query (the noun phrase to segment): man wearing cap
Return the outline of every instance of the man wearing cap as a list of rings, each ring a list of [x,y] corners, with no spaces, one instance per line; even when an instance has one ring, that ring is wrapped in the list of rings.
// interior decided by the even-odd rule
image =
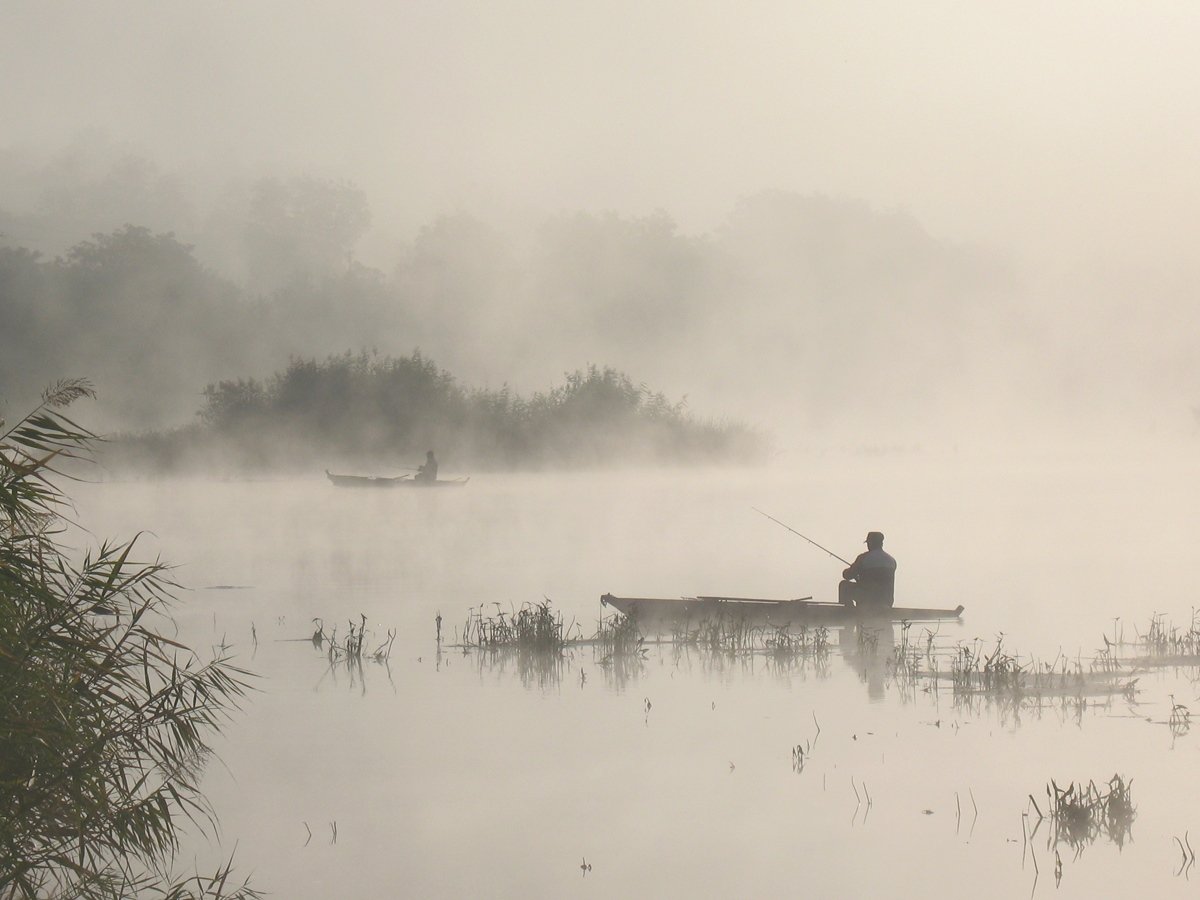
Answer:
[[[882,549],[884,534],[873,531],[866,536],[867,551],[859,555],[851,565],[844,570],[838,593],[839,601],[842,605],[866,609],[885,609],[894,606],[894,584],[897,565],[896,560]]]

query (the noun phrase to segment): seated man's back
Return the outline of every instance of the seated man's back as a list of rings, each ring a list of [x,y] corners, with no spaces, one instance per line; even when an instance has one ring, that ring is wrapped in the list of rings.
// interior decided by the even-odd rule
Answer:
[[[858,556],[855,560],[843,573],[845,587],[839,586],[839,599],[844,603],[852,599],[854,606],[889,607],[894,606],[894,587],[897,564],[895,559],[882,549],[883,535],[878,532],[870,532],[867,537],[868,550]]]

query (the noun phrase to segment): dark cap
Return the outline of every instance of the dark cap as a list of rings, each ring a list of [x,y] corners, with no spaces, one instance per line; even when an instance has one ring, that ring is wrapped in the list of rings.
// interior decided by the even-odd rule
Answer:
[[[875,531],[867,533],[866,542],[868,545],[874,543],[882,543],[884,539],[883,533]]]

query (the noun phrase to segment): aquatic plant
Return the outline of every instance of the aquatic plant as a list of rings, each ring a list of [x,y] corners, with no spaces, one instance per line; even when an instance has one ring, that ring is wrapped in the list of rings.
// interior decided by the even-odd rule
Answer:
[[[1182,874],[1187,875],[1195,864],[1196,859],[1195,853],[1190,844],[1189,836],[1186,830],[1184,836],[1181,840],[1177,835],[1174,839],[1181,852],[1181,860],[1179,868],[1175,873],[1176,877]]]
[[[1190,729],[1190,710],[1185,704],[1177,703],[1172,693],[1169,697],[1172,707],[1168,721],[1168,725],[1173,733],[1179,735],[1186,734]]]
[[[1129,677],[1121,667],[1109,661],[1094,662],[1086,670],[1082,659],[1070,659],[1060,655],[1050,662],[1040,662],[1031,658],[1022,662],[1018,655],[1011,654],[1005,649],[1002,634],[991,651],[985,651],[981,641],[958,645],[949,663],[949,680],[956,697],[975,694],[1016,703],[1035,701],[1053,697],[1082,699],[1089,696],[1105,696],[1124,695],[1132,700],[1138,679]]]
[[[248,885],[231,885],[228,862],[214,874],[177,880],[169,874],[184,822],[215,828],[215,818],[197,787],[211,735],[220,730],[248,686],[248,673],[233,665],[224,647],[208,663],[162,632],[174,585],[164,564],[134,562],[135,542],[102,545],[75,564],[57,541],[70,503],[54,482],[67,477],[63,467],[84,461],[96,436],[61,414],[62,407],[94,393],[85,381],[63,381],[46,392],[39,407],[0,434],[0,898],[110,898],[156,895],[171,899],[258,896]]]
[[[484,606],[470,610],[463,629],[462,644],[491,649],[500,648],[509,648],[527,651],[560,652],[568,643],[561,613],[554,612],[550,599],[544,599],[543,603],[526,603],[521,608],[506,614],[497,603],[493,604],[497,611],[495,615],[484,616]]]
[[[893,647],[890,663],[893,675],[908,681],[913,681],[920,672],[921,664],[921,653],[910,642],[909,635],[912,623],[904,620],[900,625],[900,639]]]
[[[635,617],[613,614],[600,620],[593,642],[598,653],[602,654],[598,662],[602,665],[609,665],[615,659],[628,659],[634,657],[644,657],[646,653],[645,641],[638,628]]]
[[[585,636],[580,623],[566,624],[548,598],[539,603],[526,603],[521,608],[504,611],[498,602],[469,609],[458,646],[465,652],[480,651],[479,664],[494,670],[514,665],[523,684],[544,686],[559,683],[572,661],[571,651],[584,647],[593,648],[596,663],[610,676],[627,681],[646,658],[647,648],[634,620],[615,615],[601,619],[593,636]],[[581,686],[586,683],[586,676],[581,672]],[[489,605],[496,610],[488,614]]]
[[[1136,645],[1145,652],[1130,661],[1135,664],[1144,667],[1158,667],[1176,665],[1187,665],[1200,666],[1200,620],[1194,610],[1192,618],[1186,627],[1174,625],[1162,614],[1154,614],[1145,633],[1139,633]]]
[[[829,629],[825,626],[802,626],[794,633],[785,625],[764,631],[762,639],[763,648],[768,655],[779,661],[798,658],[823,658],[828,656],[830,648],[829,641]]]
[[[1045,788],[1049,803],[1047,814],[1053,827],[1052,838],[1055,843],[1064,843],[1073,848],[1078,856],[1085,846],[1104,835],[1121,847],[1129,836],[1136,811],[1131,794],[1132,780],[1126,781],[1120,774],[1115,774],[1101,789],[1094,781],[1069,783],[1064,789],[1052,779]],[[1041,819],[1041,812],[1035,801],[1034,806]]]
[[[801,626],[794,632],[789,625],[757,625],[745,616],[736,612],[722,611],[715,615],[707,615],[697,621],[678,624],[672,630],[670,641],[679,646],[691,646],[731,656],[766,654],[778,662],[827,657],[830,649],[828,628],[824,626]]]
[[[325,634],[323,620],[317,618],[313,619],[316,629],[310,640],[315,648],[325,650],[331,662],[344,661],[360,662],[364,659],[382,663],[388,661],[396,633],[394,629],[389,629],[386,638],[372,651],[367,650],[366,614],[360,614],[360,621],[357,625],[353,620],[348,621],[347,635],[339,641],[336,625],[329,636]]]

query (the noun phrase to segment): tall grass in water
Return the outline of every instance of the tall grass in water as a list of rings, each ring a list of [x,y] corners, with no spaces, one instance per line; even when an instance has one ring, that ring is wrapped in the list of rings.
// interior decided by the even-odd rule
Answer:
[[[1194,612],[1192,619],[1186,628],[1174,625],[1162,614],[1154,615],[1145,634],[1139,634],[1137,645],[1145,653],[1133,661],[1143,666],[1200,665],[1200,622]]]
[[[1053,779],[1045,788],[1049,804],[1048,814],[1053,827],[1052,837],[1055,841],[1067,844],[1079,855],[1083,848],[1101,836],[1106,836],[1121,848],[1129,836],[1136,812],[1131,795],[1132,780],[1126,781],[1117,773],[1101,788],[1094,783],[1071,783],[1063,789]]]
[[[644,657],[646,653],[645,641],[637,625],[636,617],[614,614],[600,620],[593,642],[597,653],[601,654],[600,662],[603,666],[615,659],[630,659],[636,657]]]
[[[1072,660],[1061,656],[1049,663],[1028,659],[1024,662],[1006,650],[1001,636],[989,651],[980,641],[959,645],[950,661],[948,676],[955,696],[976,694],[1016,702],[1052,697],[1125,696],[1132,698],[1136,690],[1137,679],[1128,677],[1109,655],[1103,655],[1085,668],[1083,659]],[[942,672],[936,670],[930,673],[939,678]]]
[[[247,674],[222,653],[207,663],[160,631],[174,585],[162,563],[134,563],[134,544],[103,544],[76,565],[56,541],[69,500],[55,485],[64,463],[86,457],[95,436],[61,414],[62,407],[93,392],[85,381],[56,384],[34,411],[6,429],[0,422],[0,898],[106,898],[156,896],[173,899],[258,896],[250,887],[231,884],[228,863],[212,875],[178,879],[169,875],[183,822],[214,828],[215,820],[197,786],[210,735],[219,730],[247,687]]]
[[[329,635],[325,635],[323,619],[314,619],[315,631],[311,639],[314,647],[325,650],[331,662],[361,663],[364,659],[385,664],[389,660],[396,633],[394,629],[389,629],[386,638],[372,652],[367,643],[366,615],[360,615],[360,621],[357,625],[353,620],[348,621],[347,635],[339,641],[336,625]]]
[[[564,622],[561,614],[553,609],[551,601],[546,599],[541,603],[526,603],[521,608],[504,611],[498,603],[490,604],[496,609],[494,614],[486,614],[487,604],[470,610],[463,628],[461,646],[464,652],[479,650],[479,663],[494,668],[506,668],[510,663],[515,665],[519,677],[523,684],[547,686],[560,683],[568,664],[564,650],[574,642],[568,635],[571,629]]]
[[[463,631],[463,645],[487,649],[507,648],[535,652],[560,652],[567,644],[567,634],[561,614],[554,611],[549,600],[536,604],[526,603],[522,607],[507,614],[496,603],[497,614],[493,616],[484,616],[484,606],[470,610]]]
[[[723,612],[675,627],[670,638],[678,646],[691,646],[712,652],[736,657],[765,654],[777,661],[827,658],[830,649],[828,628],[824,626],[801,626],[793,632],[790,625],[758,625],[742,614]]]

